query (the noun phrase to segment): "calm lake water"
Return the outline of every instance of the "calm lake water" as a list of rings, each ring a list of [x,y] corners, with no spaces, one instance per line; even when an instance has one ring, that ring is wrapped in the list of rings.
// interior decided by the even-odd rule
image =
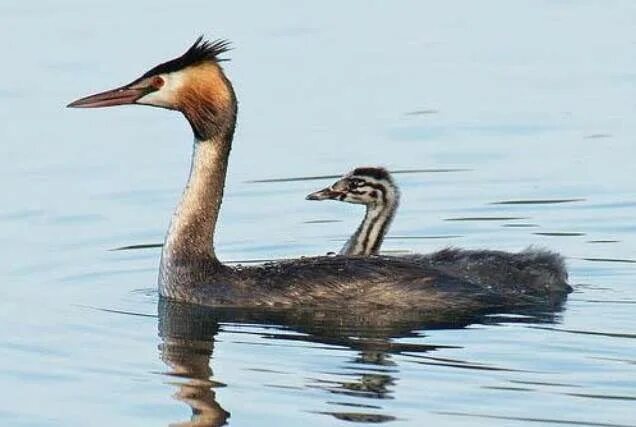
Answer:
[[[634,166],[636,130],[636,3],[632,1],[588,1],[312,2],[128,2],[66,0],[54,2],[0,1],[0,35],[5,42],[0,83],[0,192],[1,286],[0,291],[0,426],[218,426],[343,426],[366,422],[399,426],[636,425],[636,195]],[[235,48],[226,69],[239,94],[240,112],[216,250],[224,260],[274,259],[337,251],[363,214],[359,206],[304,201],[304,195],[329,183],[329,179],[285,180],[289,178],[340,174],[360,164],[378,164],[407,172],[395,175],[404,198],[384,249],[427,252],[449,246],[519,250],[532,244],[565,254],[575,291],[560,312],[508,313],[450,322],[404,322],[379,329],[338,323],[337,315],[320,320],[279,313],[211,311],[160,302],[155,289],[160,249],[110,250],[124,246],[160,243],[188,172],[192,133],[178,113],[139,107],[84,111],[63,108],[72,99],[127,82],[157,63],[181,53],[201,33],[233,40]]]

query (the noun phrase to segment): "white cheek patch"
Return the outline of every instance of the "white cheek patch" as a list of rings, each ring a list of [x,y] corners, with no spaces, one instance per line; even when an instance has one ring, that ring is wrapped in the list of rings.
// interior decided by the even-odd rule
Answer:
[[[344,200],[345,201],[349,203],[356,204],[365,204],[368,202],[358,195],[347,194]]]
[[[138,104],[151,105],[162,107],[171,108],[175,106],[179,97],[180,91],[183,86],[185,81],[185,77],[183,71],[179,71],[171,73],[159,75],[164,80],[164,84],[160,89],[150,93],[140,98],[136,101]]]

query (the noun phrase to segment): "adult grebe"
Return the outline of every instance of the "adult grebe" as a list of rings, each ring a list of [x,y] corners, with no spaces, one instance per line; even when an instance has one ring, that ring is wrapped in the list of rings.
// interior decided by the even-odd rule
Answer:
[[[402,257],[466,280],[484,284],[513,284],[533,282],[540,283],[565,282],[567,275],[562,256],[548,251],[530,248],[518,253],[489,250],[470,250],[448,249],[425,255],[415,254]],[[340,251],[340,254],[350,256],[362,256],[377,255],[398,207],[400,192],[390,173],[382,167],[358,167],[324,189],[313,192],[306,196],[306,200],[335,200],[355,204],[363,204],[366,208],[366,214],[357,229]]]
[[[131,83],[118,88],[76,100],[68,107],[91,108],[130,104],[148,105],[180,111],[190,123],[195,137],[190,175],[180,203],[172,219],[163,248],[159,277],[159,291],[162,296],[201,305],[251,307],[263,306],[282,307],[404,307],[425,310],[456,309],[477,310],[559,301],[567,292],[568,287],[564,280],[536,286],[532,283],[493,287],[463,280],[426,265],[395,257],[312,257],[267,264],[250,268],[225,266],[217,259],[214,249],[214,233],[223,194],[228,160],[236,122],[237,102],[233,88],[219,64],[219,56],[229,50],[227,41],[206,42],[199,38],[183,55],[153,68]]]

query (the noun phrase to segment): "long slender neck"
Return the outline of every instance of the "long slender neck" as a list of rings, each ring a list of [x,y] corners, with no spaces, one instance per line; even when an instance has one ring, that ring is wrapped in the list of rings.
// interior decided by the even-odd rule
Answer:
[[[228,159],[231,147],[232,134],[224,135],[216,135],[206,140],[201,141],[195,140],[190,175],[180,203],[172,219],[163,249],[162,260],[162,266],[169,261],[174,260],[201,259],[217,260],[214,250],[214,234],[222,199],[226,176]]]
[[[187,68],[183,75],[180,88],[174,97],[174,108],[181,111],[191,125],[195,138],[190,175],[180,202],[172,218],[163,248],[158,282],[160,293],[165,296],[184,298],[183,290],[213,280],[216,273],[223,269],[214,252],[214,234],[223,196],[228,162],[237,116],[237,100],[231,84],[217,63],[209,61]]]
[[[341,255],[358,256],[365,256],[377,254],[379,250],[393,218],[398,205],[398,198],[396,193],[395,196],[387,199],[385,203],[366,206],[366,215],[354,234],[349,239],[340,252]]]

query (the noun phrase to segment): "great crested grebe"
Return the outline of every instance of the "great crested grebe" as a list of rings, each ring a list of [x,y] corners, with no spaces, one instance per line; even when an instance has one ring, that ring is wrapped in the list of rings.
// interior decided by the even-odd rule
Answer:
[[[565,282],[567,275],[562,257],[549,251],[530,248],[518,253],[489,250],[472,250],[446,249],[426,255],[415,254],[405,255],[402,258],[440,270],[446,273],[470,281],[484,284],[493,283],[526,283],[530,281],[540,283]],[[366,214],[357,229],[342,248],[340,254],[350,256],[364,256],[377,255],[398,207],[400,192],[391,175],[384,167],[358,167],[345,175],[326,188],[313,192],[306,196],[306,200],[335,200],[355,204],[360,204],[366,206]]]
[[[195,137],[190,175],[180,203],[172,219],[163,248],[158,282],[160,294],[165,297],[208,306],[263,307],[388,307],[433,310],[455,309],[484,310],[507,306],[523,306],[540,303],[552,303],[562,300],[569,290],[564,278],[547,283],[482,284],[464,280],[424,264],[402,258],[388,257],[310,257],[249,267],[223,265],[217,258],[214,249],[214,233],[221,204],[229,156],[236,122],[237,102],[233,87],[221,68],[219,56],[228,51],[228,43],[224,41],[206,42],[200,37],[183,55],[153,68],[131,83],[118,88],[79,99],[67,106],[78,108],[91,108],[130,104],[141,104],[180,111],[191,125]]]

